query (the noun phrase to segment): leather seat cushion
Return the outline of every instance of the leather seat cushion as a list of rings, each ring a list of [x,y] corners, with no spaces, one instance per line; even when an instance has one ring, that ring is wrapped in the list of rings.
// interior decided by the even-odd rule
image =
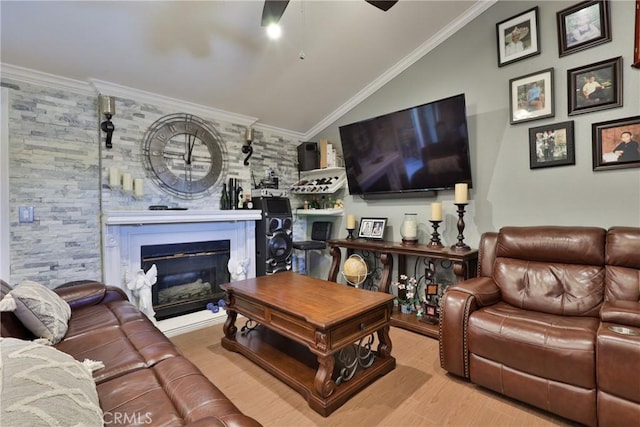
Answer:
[[[468,331],[468,344],[470,352],[520,371],[547,379],[590,389],[596,387],[595,372],[595,343],[599,320],[591,317],[570,317],[524,310],[501,302],[492,306],[473,312],[469,318]]]
[[[155,425],[183,425],[203,418],[214,417],[208,421],[208,425],[235,425],[234,418],[242,416],[236,406],[193,365],[185,357],[180,356],[165,360],[150,368],[129,373],[119,378],[98,384],[97,388],[106,423],[110,423],[110,417],[114,417],[118,414],[136,414],[141,418],[140,425],[145,424],[144,420],[150,420]]]

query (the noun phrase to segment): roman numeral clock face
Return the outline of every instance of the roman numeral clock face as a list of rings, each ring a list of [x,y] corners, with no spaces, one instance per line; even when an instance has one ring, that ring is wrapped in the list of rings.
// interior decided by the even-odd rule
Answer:
[[[145,134],[143,148],[144,165],[152,179],[165,191],[180,198],[191,199],[205,196],[210,194],[210,190],[217,185],[226,174],[227,165],[224,144],[217,131],[205,121],[195,116],[188,114],[173,114],[162,118],[152,124]]]

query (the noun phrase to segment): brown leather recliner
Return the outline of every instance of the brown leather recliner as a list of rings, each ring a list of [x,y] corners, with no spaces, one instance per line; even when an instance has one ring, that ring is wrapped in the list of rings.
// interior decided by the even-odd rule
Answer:
[[[498,233],[484,233],[480,243],[478,277],[451,286],[443,297],[440,330],[440,365],[451,373],[467,378],[472,382],[567,418],[588,425],[622,425],[640,419],[640,375],[637,369],[628,369],[640,360],[640,335],[622,335],[608,326],[625,326],[627,332],[640,332],[640,229],[627,227],[614,228],[541,226],[537,227],[505,227]]]

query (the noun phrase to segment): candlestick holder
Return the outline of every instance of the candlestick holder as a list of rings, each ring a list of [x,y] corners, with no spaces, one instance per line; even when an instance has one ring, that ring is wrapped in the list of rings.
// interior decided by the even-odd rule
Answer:
[[[463,242],[464,238],[463,232],[465,227],[465,224],[463,219],[465,211],[465,207],[468,203],[454,203],[457,207],[458,218],[457,225],[458,233],[459,231],[458,237],[458,241],[455,245],[451,246],[451,249],[458,250],[468,250],[471,248]]]
[[[355,229],[351,229],[347,228],[348,234],[347,239],[351,240],[355,238],[353,234]]]
[[[428,221],[432,224],[433,230],[433,231],[431,235],[431,239],[428,244],[428,246],[435,248],[443,248],[444,246],[440,240],[440,236],[437,230],[439,226],[439,224],[443,221],[439,220],[432,220]]]

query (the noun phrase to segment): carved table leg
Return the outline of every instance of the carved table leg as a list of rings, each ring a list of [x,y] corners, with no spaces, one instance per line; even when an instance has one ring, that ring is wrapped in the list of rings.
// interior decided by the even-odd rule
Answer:
[[[320,396],[324,398],[330,397],[335,389],[335,383],[331,378],[335,363],[335,359],[333,355],[327,355],[323,356],[319,355],[317,358],[319,363],[319,367],[314,380],[314,385],[315,389]]]
[[[237,326],[236,328],[235,323],[237,316],[237,312],[233,310],[227,309],[227,318],[223,327],[224,335],[229,339],[235,340],[236,335],[237,331]]]
[[[390,327],[386,326],[377,330],[377,334],[379,342],[378,349],[378,353],[380,358],[387,358],[391,356],[392,347],[392,343],[389,335]]]

